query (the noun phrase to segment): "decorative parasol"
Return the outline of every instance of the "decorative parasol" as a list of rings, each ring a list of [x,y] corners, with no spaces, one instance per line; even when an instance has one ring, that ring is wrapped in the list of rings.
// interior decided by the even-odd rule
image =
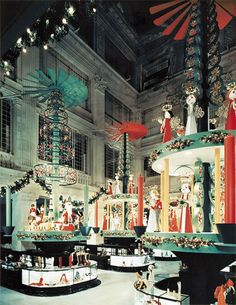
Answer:
[[[160,26],[164,25],[163,35],[172,35],[174,32],[174,40],[181,40],[185,38],[190,22],[191,18],[191,12],[192,6],[199,2],[196,0],[169,0],[164,3],[161,1],[157,1],[157,4],[149,9],[151,15],[155,16],[153,22],[156,26]],[[220,30],[227,26],[228,24],[236,14],[236,7],[235,2],[231,1],[219,0],[215,0],[215,10],[217,15],[217,19],[218,25]]]
[[[115,122],[113,126],[105,130],[110,134],[110,139],[114,141],[119,141],[125,133],[128,134],[129,138],[129,141],[134,141],[138,139],[140,139],[147,135],[148,131],[148,130],[145,126],[135,122],[122,122],[121,124],[116,122]]]
[[[121,124],[116,122],[113,126],[105,130],[109,133],[109,139],[117,142],[121,142],[120,145],[119,163],[118,174],[120,176],[122,176],[123,186],[123,192],[125,195],[128,191],[128,178],[130,175],[130,166],[129,145],[129,141],[134,141],[138,139],[140,139],[147,135],[148,131],[148,130],[145,126],[135,122],[122,122]]]

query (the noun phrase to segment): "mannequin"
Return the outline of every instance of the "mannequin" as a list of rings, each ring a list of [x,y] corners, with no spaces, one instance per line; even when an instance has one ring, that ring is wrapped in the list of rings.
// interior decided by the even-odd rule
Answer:
[[[190,197],[191,187],[189,183],[184,182],[182,185],[181,189],[182,195],[181,194],[180,204],[182,205],[180,221],[179,230],[180,233],[193,233],[192,222],[191,217],[189,204],[190,200]]]
[[[148,221],[147,230],[145,231],[149,232],[160,231],[160,218],[161,214],[162,204],[160,200],[160,196],[157,190],[151,190],[150,195],[151,199],[150,200],[150,211]]]
[[[108,195],[112,195],[113,194],[112,187],[112,182],[110,181],[108,181]]]
[[[114,195],[120,195],[121,193],[120,188],[119,184],[120,186],[119,177],[118,173],[115,174],[115,178],[114,193],[113,191]]]
[[[196,96],[193,94],[189,94],[186,99],[186,102],[188,106],[187,112],[188,110],[187,122],[185,131],[185,135],[188,135],[197,133],[197,128],[196,119],[194,113],[194,105],[196,102]]]
[[[229,104],[228,109],[225,129],[228,130],[236,130],[236,82],[232,82],[234,83],[230,83],[227,87],[228,91],[227,96],[227,100]]]
[[[172,109],[172,105],[167,104],[162,107],[162,109],[164,112],[164,119],[161,126],[160,131],[162,134],[163,132],[163,139],[162,143],[164,143],[172,140],[172,135],[171,126],[170,121],[171,123],[171,119],[173,116]]]
[[[132,174],[130,174],[129,179],[129,194],[134,194],[134,181],[133,183],[134,175]]]

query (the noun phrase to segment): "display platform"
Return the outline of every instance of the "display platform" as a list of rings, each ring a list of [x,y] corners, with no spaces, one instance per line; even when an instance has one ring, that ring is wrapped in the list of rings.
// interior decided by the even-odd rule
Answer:
[[[219,248],[216,244],[220,243],[220,235],[215,233],[207,233],[202,233],[147,233],[141,237],[145,248],[168,250],[172,251],[188,268],[184,272],[180,272],[180,277],[183,292],[188,294],[191,300],[191,304],[209,304],[214,302],[214,291],[217,285],[219,285],[224,282],[224,278],[220,271],[224,266],[235,261],[235,249],[229,246],[226,251],[225,248]]]
[[[235,254],[235,247],[233,246],[227,247],[226,243],[224,248],[222,242],[221,244],[221,239],[219,234],[210,232],[196,233],[173,233],[175,232],[168,233],[156,232],[154,233],[145,233],[141,238],[144,244],[145,249],[146,248],[164,250],[168,250],[174,252],[188,252],[195,253],[218,254]],[[221,245],[219,248],[219,244]]]
[[[197,159],[199,159],[203,162],[213,163],[215,158],[215,148],[220,148],[222,158],[224,155],[224,137],[230,132],[226,130],[212,130],[214,131],[209,131],[192,134],[188,136],[181,136],[181,138],[177,138],[158,146],[158,147],[152,154],[152,169],[160,174],[164,169],[164,161],[168,155],[168,158],[170,163],[169,168],[169,174],[172,176],[178,176],[182,175],[189,174],[189,171],[194,173],[194,164]],[[231,131],[233,135],[236,135],[236,131]]]

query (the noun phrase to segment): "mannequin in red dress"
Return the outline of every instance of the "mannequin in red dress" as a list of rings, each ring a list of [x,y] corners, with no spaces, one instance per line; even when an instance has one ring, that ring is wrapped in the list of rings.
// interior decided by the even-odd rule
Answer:
[[[232,82],[234,83],[230,83],[227,87],[228,91],[227,96],[227,100],[229,104],[227,115],[225,130],[236,130],[236,82]]]
[[[162,143],[164,143],[172,140],[172,136],[171,125],[171,119],[173,116],[172,109],[172,105],[168,104],[162,107],[162,109],[164,112],[164,119],[161,126],[160,131],[162,134],[163,132],[163,139]]]

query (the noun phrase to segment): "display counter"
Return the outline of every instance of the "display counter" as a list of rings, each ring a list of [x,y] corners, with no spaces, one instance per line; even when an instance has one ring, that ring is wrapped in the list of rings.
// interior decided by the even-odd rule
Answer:
[[[49,269],[45,269],[33,268],[22,269],[22,284],[25,288],[24,291],[29,294],[44,295],[51,295],[66,294],[75,292],[80,290],[83,288],[89,288],[90,284],[94,285],[97,279],[97,263],[91,260],[89,266],[80,266],[64,267],[60,268],[58,267],[54,267]]]
[[[136,288],[135,299],[135,305],[147,305],[151,304],[160,305],[170,305],[175,304],[175,305],[179,304],[184,305],[188,305],[190,304],[190,300],[189,296],[184,294],[180,294],[180,295],[176,293],[162,290],[155,287],[151,285],[144,289],[140,289]]]
[[[153,264],[156,262],[152,261],[148,255],[111,255],[110,258],[110,265],[112,269],[116,269],[122,271],[133,271],[143,269],[143,270],[147,269],[148,265]]]

